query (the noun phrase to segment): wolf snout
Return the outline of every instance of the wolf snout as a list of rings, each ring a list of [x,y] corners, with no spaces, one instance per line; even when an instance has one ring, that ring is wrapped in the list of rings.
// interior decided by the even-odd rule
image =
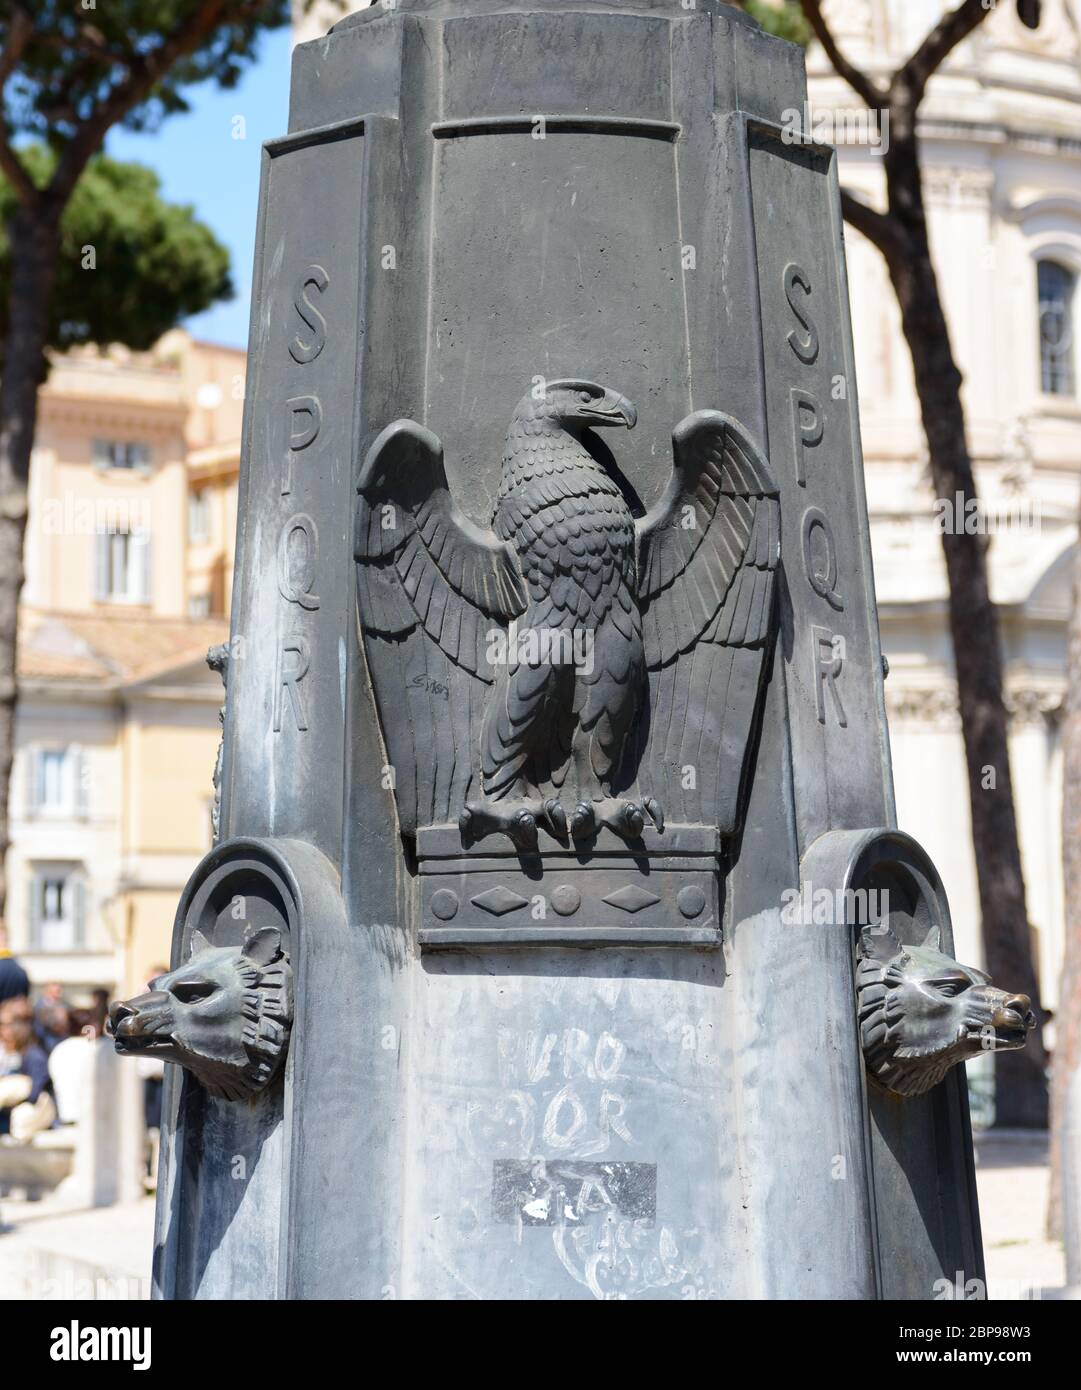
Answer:
[[[135,1037],[149,1031],[146,1026],[148,1019],[169,1002],[169,996],[162,991],[150,991],[126,1001],[116,1001],[109,1007],[108,1022],[108,1032],[115,1038]]]
[[[1019,994],[1010,995],[1003,992],[996,1000],[992,1020],[993,1026],[997,1028],[1023,1030],[1027,1033],[1035,1027],[1036,1020],[1031,1005],[1031,1000],[1027,995]]]

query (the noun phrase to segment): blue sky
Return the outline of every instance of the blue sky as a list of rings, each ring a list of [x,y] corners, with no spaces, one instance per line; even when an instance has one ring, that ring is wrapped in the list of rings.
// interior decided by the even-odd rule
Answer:
[[[191,90],[191,113],[169,118],[154,135],[114,129],[107,141],[107,152],[114,158],[137,161],[152,167],[161,177],[164,196],[171,201],[192,204],[201,220],[208,224],[230,251],[237,297],[188,320],[185,326],[197,337],[233,346],[246,347],[258,195],[261,143],[286,131],[292,34],[288,26],[263,36],[258,55],[237,88],[224,92],[209,82]],[[234,117],[244,117],[245,139],[234,139]]]

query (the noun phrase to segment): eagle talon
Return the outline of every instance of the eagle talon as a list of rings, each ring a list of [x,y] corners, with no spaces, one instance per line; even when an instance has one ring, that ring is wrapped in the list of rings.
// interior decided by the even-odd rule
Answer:
[[[512,822],[507,828],[507,832],[514,844],[520,849],[532,851],[538,847],[538,837],[537,822],[535,817],[529,810],[523,810],[516,814]]]
[[[481,801],[467,803],[461,812],[458,821],[463,847],[467,848],[490,835],[505,834],[517,849],[528,852],[536,851],[538,844],[538,820],[545,820],[547,809],[538,803],[517,801],[509,804],[505,803],[492,804]]]
[[[548,798],[544,803],[543,809],[545,820],[551,832],[557,839],[565,841],[568,837],[568,822],[566,812],[558,800],[554,798]]]
[[[658,801],[652,797],[644,797],[643,805],[658,832],[663,833],[665,828],[665,819],[663,810]]]
[[[597,825],[607,828],[625,841],[640,841],[647,823],[663,827],[663,814],[658,804],[651,798],[640,801],[609,798],[596,803],[592,808]]]
[[[582,801],[577,805],[571,817],[570,828],[571,835],[576,841],[590,838],[595,835],[597,828],[597,818],[595,810],[591,803]]]

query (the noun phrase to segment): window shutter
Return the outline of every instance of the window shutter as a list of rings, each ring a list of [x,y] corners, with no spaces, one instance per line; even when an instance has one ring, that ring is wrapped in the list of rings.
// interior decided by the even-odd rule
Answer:
[[[151,566],[151,540],[149,532],[141,531],[132,538],[135,547],[134,562],[137,566],[138,602],[150,604],[151,600],[152,575]]]
[[[26,797],[25,814],[29,817],[36,814],[39,804],[39,786],[40,764],[39,751],[35,748],[29,748],[24,751],[26,782],[25,787]]]
[[[74,791],[74,807],[76,818],[87,819],[89,812],[89,768],[87,758],[84,750],[74,745],[71,750],[71,754],[73,765]]]
[[[85,943],[87,883],[82,873],[75,873],[69,881],[69,890],[71,894],[71,916],[72,940],[74,948],[81,948]]]
[[[37,873],[32,873],[28,884],[29,892],[28,937],[31,949],[36,950],[40,949],[41,933],[41,906],[42,884],[41,876]]]
[[[108,566],[109,558],[108,549],[110,538],[107,532],[99,531],[95,536],[95,579],[94,590],[96,601],[103,602],[109,598],[109,581]]]
[[[109,442],[101,439],[94,439],[92,445],[92,463],[95,470],[100,471],[105,471],[111,466],[111,452]]]
[[[144,475],[149,475],[152,470],[152,452],[150,446],[144,443],[138,443],[131,446],[134,457],[134,465],[138,472]]]

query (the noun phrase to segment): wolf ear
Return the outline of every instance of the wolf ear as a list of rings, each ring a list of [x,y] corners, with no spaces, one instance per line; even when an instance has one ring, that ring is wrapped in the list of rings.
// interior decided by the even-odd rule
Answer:
[[[279,958],[282,953],[281,946],[281,933],[277,927],[264,927],[253,931],[246,937],[241,953],[258,966],[266,966]]]
[[[863,958],[877,961],[884,964],[901,954],[903,947],[888,924],[884,926],[866,926],[861,930],[859,944],[859,955]]]
[[[941,927],[937,924],[931,927],[923,943],[923,947],[940,953],[942,948],[941,937]]]
[[[194,957],[209,949],[211,944],[203,933],[198,929],[193,932],[191,940],[191,957]]]

